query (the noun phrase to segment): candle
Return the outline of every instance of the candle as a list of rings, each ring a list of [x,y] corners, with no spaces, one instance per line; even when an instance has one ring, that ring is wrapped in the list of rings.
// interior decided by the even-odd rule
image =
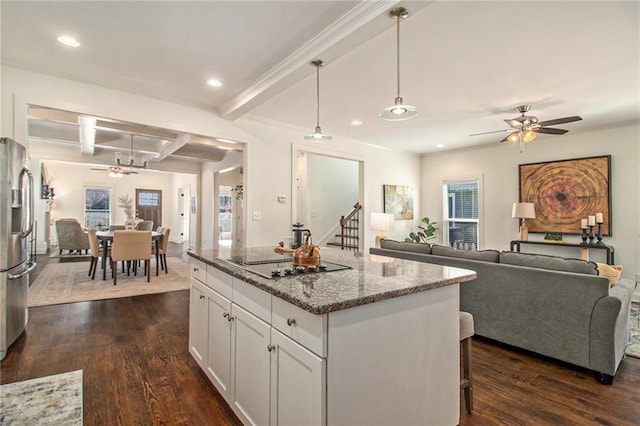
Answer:
[[[588,219],[585,218],[581,219],[581,229],[587,229],[587,220]]]
[[[597,223],[601,223],[605,222],[603,220],[603,213],[596,213],[596,221]]]
[[[588,225],[591,226],[595,226],[595,216],[591,215],[589,215],[588,218]]]

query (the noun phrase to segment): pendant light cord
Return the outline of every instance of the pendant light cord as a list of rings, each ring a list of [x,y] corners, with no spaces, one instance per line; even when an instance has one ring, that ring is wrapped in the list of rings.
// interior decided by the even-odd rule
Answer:
[[[397,59],[396,63],[397,67],[396,66],[397,74],[397,97],[400,97],[400,20],[400,16],[396,16],[397,26],[397,39],[396,37],[397,43],[396,45]]]
[[[319,126],[320,102],[319,99],[320,94],[320,90],[319,85],[320,85],[319,72],[320,64],[316,64],[317,84],[317,100],[316,104],[317,108],[317,122],[316,126]]]

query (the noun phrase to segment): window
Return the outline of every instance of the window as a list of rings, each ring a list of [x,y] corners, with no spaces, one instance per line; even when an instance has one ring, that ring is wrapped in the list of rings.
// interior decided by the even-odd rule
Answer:
[[[107,187],[85,187],[85,227],[101,229],[110,225],[111,188]]]
[[[443,183],[444,207],[443,218],[444,216],[443,237],[443,241],[451,247],[460,249],[473,250],[479,249],[480,245],[480,223],[479,219],[480,203],[480,177],[470,177],[452,180],[448,180]]]

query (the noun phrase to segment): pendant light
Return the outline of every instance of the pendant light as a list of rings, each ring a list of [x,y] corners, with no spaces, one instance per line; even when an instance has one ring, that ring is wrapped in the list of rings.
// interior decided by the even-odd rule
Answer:
[[[316,117],[316,125],[315,129],[313,133],[309,135],[305,135],[305,140],[310,140],[315,142],[319,142],[332,140],[332,136],[322,133],[321,128],[319,123],[320,109],[320,86],[319,71],[320,67],[324,66],[326,63],[319,59],[310,63],[316,67],[317,87],[316,108],[317,112]]]
[[[379,112],[379,116],[383,119],[391,121],[396,121],[405,120],[413,117],[418,114],[418,109],[413,106],[404,104],[402,97],[400,95],[400,21],[408,17],[409,13],[404,7],[396,7],[389,12],[390,17],[396,20],[397,37],[396,56],[397,78],[397,97],[395,98],[394,105],[385,108]]]

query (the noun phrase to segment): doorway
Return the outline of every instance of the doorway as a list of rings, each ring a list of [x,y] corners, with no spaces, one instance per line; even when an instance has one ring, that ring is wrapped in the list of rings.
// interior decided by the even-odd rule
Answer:
[[[149,220],[153,221],[153,229],[155,230],[158,226],[162,226],[162,190],[136,189],[136,214],[138,219]]]
[[[219,186],[219,206],[218,210],[219,218],[219,243],[220,247],[231,247],[232,243],[233,215],[233,206],[232,199],[233,201],[232,188],[229,186]]]

